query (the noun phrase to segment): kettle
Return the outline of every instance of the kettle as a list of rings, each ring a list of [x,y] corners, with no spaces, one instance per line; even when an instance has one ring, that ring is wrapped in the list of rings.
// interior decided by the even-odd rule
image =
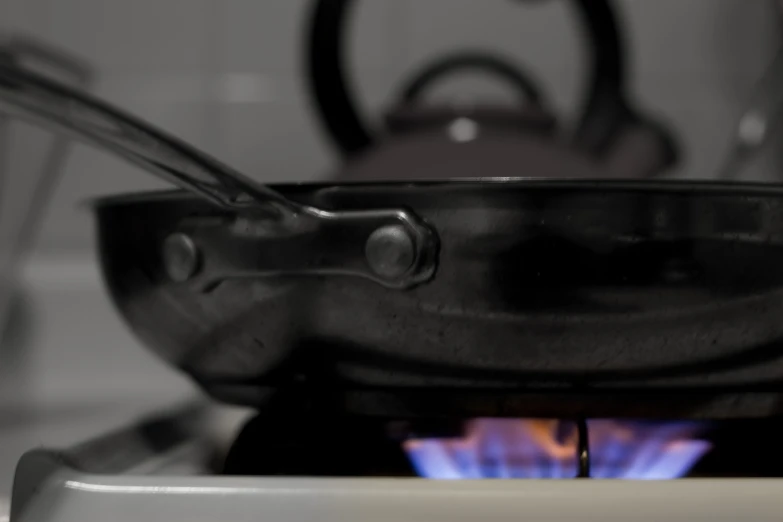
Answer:
[[[573,132],[569,135],[559,127],[557,118],[530,76],[503,59],[484,52],[468,51],[451,54],[421,69],[404,86],[393,105],[385,114],[383,132],[373,134],[357,110],[343,64],[344,30],[353,0],[315,0],[311,15],[306,65],[309,89],[315,110],[324,128],[342,155],[343,161],[332,177],[343,180],[372,181],[499,177],[564,178],[643,178],[658,175],[677,163],[679,152],[670,129],[630,104],[626,95],[625,67],[620,34],[614,10],[609,0],[571,0],[586,27],[592,64],[586,100]],[[511,84],[522,95],[516,105],[466,103],[436,104],[422,102],[423,95],[432,84],[450,74],[472,69],[491,74]]]

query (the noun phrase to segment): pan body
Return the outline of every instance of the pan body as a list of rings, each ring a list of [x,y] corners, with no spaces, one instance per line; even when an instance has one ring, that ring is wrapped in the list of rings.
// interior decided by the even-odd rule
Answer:
[[[229,278],[208,290],[167,277],[161,250],[167,237],[183,230],[183,223],[231,222],[239,218],[183,192],[170,192],[106,198],[96,203],[101,260],[107,285],[118,309],[143,342],[158,355],[189,374],[212,395],[229,402],[257,406],[280,390],[336,396],[356,409],[433,415],[438,413],[571,415],[656,415],[653,405],[662,396],[680,408],[676,416],[765,415],[783,413],[778,391],[783,389],[783,187],[675,182],[493,180],[391,184],[294,185],[273,187],[294,201],[330,210],[408,208],[434,228],[440,242],[437,271],[431,281],[408,290],[390,289],[358,276],[287,275]],[[264,257],[264,239],[258,238],[258,255]]]

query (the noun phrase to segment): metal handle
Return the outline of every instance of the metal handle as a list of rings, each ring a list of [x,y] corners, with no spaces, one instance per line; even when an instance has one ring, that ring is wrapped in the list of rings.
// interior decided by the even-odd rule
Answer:
[[[142,121],[92,96],[13,64],[0,64],[0,108],[14,116],[69,134],[114,153],[154,174],[203,197],[224,208],[235,209],[247,208],[247,197],[265,205],[273,203],[281,208],[294,213],[302,212],[301,208],[278,193],[242,175],[207,155]]]
[[[330,256],[323,256],[323,250],[331,247],[322,244],[315,258],[327,260],[320,263],[310,259],[306,273],[361,275],[390,287],[406,288],[427,280],[434,274],[436,244],[433,231],[412,213],[402,209],[388,209],[332,212],[292,202],[281,194],[245,176],[187,144],[95,97],[10,63],[0,63],[0,109],[15,116],[70,135],[109,151],[182,188],[198,195],[222,208],[241,212],[245,218],[263,215],[265,219],[273,217],[280,221],[280,237],[312,241],[313,231],[326,230],[351,239],[339,252],[329,252]],[[377,259],[378,255],[389,258],[399,257],[400,253],[372,232],[393,227],[406,238],[398,243],[409,250],[402,256],[407,265],[395,264],[390,270],[386,259]],[[286,267],[266,267],[269,271],[285,272]],[[299,249],[304,255],[317,253]]]
[[[93,73],[88,64],[75,57],[48,46],[40,42],[16,35],[0,39],[0,54],[7,60],[17,64],[31,60],[53,67],[65,74],[77,85],[85,86],[90,83]]]

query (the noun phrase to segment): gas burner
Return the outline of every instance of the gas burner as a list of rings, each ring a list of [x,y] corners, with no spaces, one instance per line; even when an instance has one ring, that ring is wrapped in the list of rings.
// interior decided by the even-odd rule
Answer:
[[[570,422],[535,419],[476,419],[466,422],[463,436],[449,439],[413,439],[406,441],[405,447],[420,476],[442,479],[521,478],[559,478],[673,479],[683,477],[711,447],[710,442],[698,438],[704,426],[691,422],[642,422],[603,420]]]
[[[783,477],[783,456],[769,451],[783,435],[783,421],[779,418],[711,421],[673,420],[592,419],[564,420],[504,418],[394,418],[379,416],[364,416],[314,409],[297,409],[285,401],[260,411],[245,424],[231,446],[220,472],[227,475],[337,477],[421,477],[435,479],[483,479],[487,478],[548,479],[582,478],[650,480],[689,477]]]

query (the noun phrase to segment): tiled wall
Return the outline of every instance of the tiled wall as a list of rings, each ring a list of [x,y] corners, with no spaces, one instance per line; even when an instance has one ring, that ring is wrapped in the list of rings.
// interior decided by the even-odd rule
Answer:
[[[316,127],[307,106],[300,77],[303,18],[307,0],[0,0],[0,29],[34,34],[90,59],[100,71],[96,92],[202,147],[264,182],[311,179],[326,175],[335,158]],[[635,94],[642,104],[657,111],[676,127],[688,155],[677,175],[705,178],[718,168],[735,118],[778,45],[780,21],[772,0],[619,0],[631,37]],[[352,55],[356,82],[367,112],[377,111],[387,101],[405,72],[442,52],[463,48],[496,49],[521,61],[538,76],[566,121],[579,99],[584,69],[569,4],[563,0],[531,2],[525,7],[509,0],[362,0],[354,18]],[[45,252],[90,248],[92,233],[89,212],[76,204],[93,195],[164,186],[160,182],[103,154],[81,147],[75,149],[45,221],[39,245]],[[484,81],[463,81],[444,87],[443,91],[502,91]],[[774,178],[775,162],[762,160],[747,176]],[[31,148],[30,139],[20,140],[12,161],[18,166]]]

